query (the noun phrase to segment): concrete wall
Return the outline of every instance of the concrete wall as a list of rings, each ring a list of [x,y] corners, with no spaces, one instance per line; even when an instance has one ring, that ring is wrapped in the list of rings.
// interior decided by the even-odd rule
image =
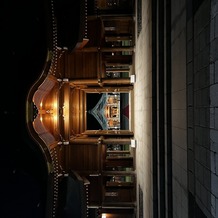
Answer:
[[[209,71],[210,77],[210,100],[211,98],[210,107],[210,154],[211,166],[210,170],[211,174],[211,213],[214,217],[218,217],[218,0],[211,0],[211,5],[210,28],[210,73]]]
[[[200,1],[179,0],[171,1],[171,47],[172,57],[171,61],[172,73],[172,149],[172,156],[173,176],[172,180],[173,188],[173,218],[200,217],[218,217],[218,103],[218,0],[198,0]],[[140,185],[143,195],[143,217],[149,218],[153,218],[152,207],[153,200],[152,191],[152,152],[151,148],[152,144],[151,135],[152,126],[151,121],[152,114],[151,101],[152,97],[151,88],[152,81],[151,56],[151,0],[142,0],[142,29],[138,37],[136,32],[136,42],[135,64],[136,84],[134,90],[134,131],[137,142],[136,154],[137,182],[137,189]]]
[[[188,208],[187,173],[187,133],[186,98],[186,0],[177,0],[175,1],[171,1],[172,7],[172,33],[171,37],[172,41],[172,103],[172,143],[173,179],[173,218],[184,218],[188,217]]]
[[[216,0],[203,0],[200,5],[193,4],[193,14],[187,20],[187,75],[188,103],[188,180],[190,196],[190,199],[193,198],[192,202],[195,206],[193,210],[191,203],[189,206],[191,215],[200,215],[207,217],[218,217],[218,182],[217,163],[218,141],[217,109],[218,103],[217,65],[218,55],[217,56],[218,48],[218,15],[218,4]]]
[[[142,12],[142,28],[138,37],[136,32],[136,40],[135,65],[136,83],[134,87],[134,134],[137,141],[136,155],[137,181],[137,188],[140,186],[142,190],[143,194],[143,217],[149,218],[152,217],[152,184],[151,163],[152,159],[151,150],[151,130],[152,132],[151,123],[151,84],[151,30],[151,0],[141,0],[142,6],[141,8]],[[136,31],[137,29],[137,16],[136,18]],[[139,192],[137,189],[137,194]]]

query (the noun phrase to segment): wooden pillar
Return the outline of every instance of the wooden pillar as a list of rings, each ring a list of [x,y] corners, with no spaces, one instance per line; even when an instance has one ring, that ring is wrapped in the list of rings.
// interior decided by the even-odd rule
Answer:
[[[105,138],[101,136],[99,137],[77,137],[70,139],[70,144],[131,144],[131,139],[129,138]]]
[[[107,20],[112,21],[124,21],[122,20],[127,21],[133,21],[133,16],[131,15],[115,15],[117,16],[111,15],[105,15],[101,16],[101,19],[104,21],[109,21]]]
[[[82,48],[79,50],[76,51],[79,52],[129,52],[134,51],[134,47],[133,46],[129,46],[113,47],[99,47],[93,46],[95,47],[91,46],[93,47],[86,47]]]
[[[132,64],[125,63],[121,63],[111,62],[107,62],[105,63],[107,67],[128,67]]]
[[[127,73],[131,70],[129,69],[115,68],[109,68],[105,70],[108,72],[116,73],[119,72],[117,73],[122,72],[127,72]]]
[[[132,40],[132,35],[127,35],[123,36],[122,35],[118,36],[105,36],[105,41],[108,42],[117,42],[121,41],[130,40],[128,41]]]
[[[125,87],[120,86],[114,87],[104,87],[106,86],[102,87],[81,87],[81,90],[85,91],[87,93],[101,93],[114,92],[127,93],[133,89],[133,85],[128,85],[130,86],[123,86]]]
[[[105,60],[106,64],[111,63],[115,64],[113,63],[119,64],[119,66],[122,64],[131,65],[132,63],[132,55],[113,55],[115,56],[111,55],[104,55],[103,60],[104,62]]]
[[[95,78],[97,79],[81,79],[71,80],[70,82],[70,86],[93,86],[98,85],[102,86],[107,85],[129,85],[130,83],[130,78],[99,78],[101,79]]]
[[[97,137],[93,138],[89,137],[74,137],[76,138],[71,138],[70,140],[70,144],[76,144],[83,145],[86,144],[84,145],[92,144],[96,144],[97,146],[98,142],[98,138]]]
[[[133,136],[133,132],[129,130],[86,130],[86,131],[82,133],[82,135],[86,135],[91,136],[95,135],[98,136]]]

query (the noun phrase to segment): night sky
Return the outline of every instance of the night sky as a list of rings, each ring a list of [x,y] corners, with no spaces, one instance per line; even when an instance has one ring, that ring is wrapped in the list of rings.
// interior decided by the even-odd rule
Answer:
[[[1,65],[1,96],[0,117],[2,129],[1,132],[1,143],[0,168],[1,172],[0,189],[1,203],[0,205],[1,217],[6,218],[43,218],[45,202],[47,177],[46,172],[46,164],[38,147],[29,134],[26,124],[26,100],[29,89],[40,75],[44,65],[47,52],[47,43],[45,23],[44,4],[43,0],[30,1],[26,0],[22,1],[10,0],[2,2],[0,9],[1,45],[1,57],[0,61]]]

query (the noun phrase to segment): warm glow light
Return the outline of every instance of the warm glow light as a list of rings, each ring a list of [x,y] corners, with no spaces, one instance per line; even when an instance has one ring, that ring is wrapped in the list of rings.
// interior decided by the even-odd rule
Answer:
[[[57,107],[58,109],[57,100],[53,102],[53,119],[56,124],[58,117],[58,112]]]
[[[47,109],[43,108],[43,104],[41,101],[40,106],[39,112],[40,116],[40,119],[42,123],[43,121],[43,116],[46,114],[50,114],[53,119],[55,125],[57,123],[58,117],[58,109],[57,100],[54,100],[52,106],[52,108]]]
[[[102,218],[106,218],[106,214],[102,214],[101,218],[102,216]]]
[[[64,89],[64,96],[63,109],[63,113],[62,117],[63,115],[64,125],[64,131],[65,133],[64,138],[67,140],[69,136],[69,101],[70,97],[69,92],[70,94],[69,89],[69,84],[67,83],[65,83],[63,87]]]
[[[54,101],[53,104],[53,109],[56,110],[57,110],[57,101]]]

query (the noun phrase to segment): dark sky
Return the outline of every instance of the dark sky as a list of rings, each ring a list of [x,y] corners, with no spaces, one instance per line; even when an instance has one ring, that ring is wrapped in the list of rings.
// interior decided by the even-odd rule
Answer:
[[[10,218],[43,218],[43,207],[45,206],[46,184],[47,175],[45,170],[46,164],[44,159],[40,153],[39,148],[32,139],[27,131],[26,120],[26,100],[28,91],[33,84],[40,75],[45,61],[47,51],[46,40],[45,15],[42,11],[44,2],[43,0],[24,1],[8,0],[2,2],[0,9],[1,47],[1,83],[0,90],[1,96],[0,117],[2,129],[1,132],[1,143],[0,168],[1,172],[0,189],[1,203],[0,205],[1,217]]]

